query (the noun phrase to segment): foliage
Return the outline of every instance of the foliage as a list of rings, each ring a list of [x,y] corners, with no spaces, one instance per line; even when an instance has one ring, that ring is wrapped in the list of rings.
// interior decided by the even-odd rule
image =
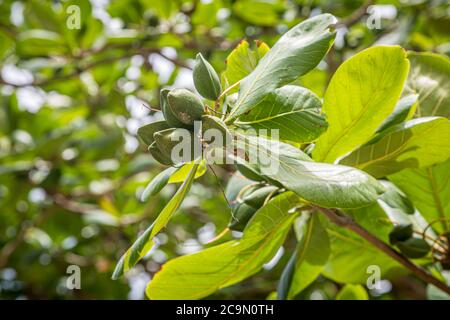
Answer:
[[[449,268],[450,188],[449,58],[448,3],[437,1],[373,1],[379,5],[388,3],[396,8],[396,19],[382,18],[378,29],[370,29],[367,8],[372,1],[190,0],[114,1],[103,4],[87,1],[5,1],[0,4],[0,56],[1,62],[0,101],[0,298],[141,298],[160,299],[243,298],[311,299],[319,297],[329,299],[423,298],[424,289],[412,293],[402,287],[402,279],[411,280],[417,273],[386,253],[387,249],[426,269],[436,279],[445,283]],[[194,119],[237,139],[232,147],[248,150],[244,155],[231,154],[232,165],[208,164],[216,142],[200,140],[194,126]],[[192,145],[199,144],[209,152],[175,163],[171,157],[173,136],[184,129],[190,134]],[[387,248],[384,252],[366,237],[328,218],[324,211],[348,219],[378,239]],[[370,268],[375,265],[393,286],[391,290],[367,288]],[[65,286],[67,265],[80,265],[82,290],[70,290]],[[79,28],[71,28],[70,5],[77,5],[81,12]],[[430,298],[448,298],[445,292],[422,281]],[[279,141],[269,134],[254,136],[253,129],[279,129]],[[278,171],[265,166],[263,160],[275,161]],[[248,161],[251,154],[260,154],[256,163]]]

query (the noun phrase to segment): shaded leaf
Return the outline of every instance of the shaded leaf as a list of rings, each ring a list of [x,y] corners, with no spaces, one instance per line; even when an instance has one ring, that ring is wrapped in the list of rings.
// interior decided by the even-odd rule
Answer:
[[[308,286],[319,276],[326,264],[330,253],[330,244],[327,232],[325,228],[321,224],[317,213],[313,213],[308,219],[303,219],[301,229],[300,241],[296,250],[297,256],[294,269],[295,270],[289,293],[289,297],[293,298]]]
[[[446,160],[450,153],[450,139],[442,139],[443,136],[450,136],[450,121],[445,118],[431,117],[425,117],[412,120],[392,127],[376,136],[372,141],[356,150],[340,161],[341,164],[353,166],[365,171],[378,178],[397,172],[405,168],[411,168],[426,167]]]
[[[450,62],[448,58],[444,56],[432,53],[424,53],[408,52],[408,58],[411,63],[411,70],[408,79],[408,85],[413,91],[419,95],[419,99],[417,112],[417,116],[437,116],[450,117]]]
[[[329,259],[323,272],[325,276],[335,281],[342,283],[358,283],[365,284],[370,274],[368,267],[375,265],[379,267],[381,272],[380,276],[384,278],[395,276],[405,272],[402,266],[394,260],[365,240],[353,232],[328,222],[327,229],[331,244],[331,253]],[[362,226],[381,240],[388,243],[388,236],[392,228],[392,224],[388,222],[387,216],[377,203],[363,208],[348,210],[345,211]]]
[[[398,102],[394,110],[391,115],[389,115],[378,129],[376,133],[381,132],[384,130],[402,122],[409,120],[413,117],[416,110],[418,98],[418,94],[411,94],[401,98]]]
[[[438,232],[450,229],[450,224],[444,220],[450,218],[450,159],[442,163],[430,167],[418,169],[406,169],[388,177],[396,186],[404,192],[427,221],[431,223],[439,219],[443,220],[433,224],[433,228]]]

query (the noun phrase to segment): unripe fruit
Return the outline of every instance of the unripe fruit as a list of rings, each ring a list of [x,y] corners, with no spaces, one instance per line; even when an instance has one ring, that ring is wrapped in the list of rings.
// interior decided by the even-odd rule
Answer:
[[[201,96],[207,99],[212,100],[216,100],[220,95],[222,90],[221,87],[220,79],[217,73],[208,61],[205,60],[203,56],[199,53],[196,57],[196,62],[193,71],[193,79],[195,87]]]
[[[174,164],[189,162],[201,156],[201,150],[200,139],[193,133],[187,129],[179,128],[171,128],[154,133],[154,140],[159,150],[167,157],[169,157]]]
[[[424,239],[418,238],[410,238],[406,240],[401,242],[396,243],[396,245],[400,250],[406,257],[415,259],[420,258],[421,258],[427,255],[430,250],[430,246],[429,245]]]
[[[156,142],[153,142],[149,147],[148,149],[155,160],[160,163],[164,165],[172,165],[171,159],[162,153],[159,149],[156,144]]]
[[[168,123],[170,127],[188,127],[180,121],[175,115],[170,108],[168,104],[167,97],[170,91],[170,90],[166,89],[162,89],[160,93],[160,99],[161,109],[163,113],[165,119],[167,123]]]
[[[171,112],[176,118],[180,122],[185,126],[193,126],[195,120],[201,120],[201,118],[204,113],[204,106],[202,100],[196,95],[190,91],[185,89],[175,89],[170,91],[167,95],[168,108]]]
[[[389,239],[390,243],[394,245],[399,242],[404,241],[412,237],[413,235],[413,229],[412,224],[407,224],[409,225],[399,225],[395,226],[391,232],[389,234]]]
[[[154,142],[153,134],[158,131],[164,130],[170,128],[167,122],[165,121],[158,121],[146,125],[139,128],[137,132],[138,135],[142,140],[145,143],[149,146],[150,145]]]
[[[218,164],[222,164],[226,163],[228,153],[232,152],[233,137],[226,125],[222,120],[216,117],[208,115],[204,115],[202,118],[202,136],[203,140],[207,145],[205,150],[206,156],[210,160]]]
[[[233,216],[228,226],[229,229],[236,231],[243,231],[248,222],[253,216],[256,213],[257,209],[244,203],[240,203],[233,211]]]

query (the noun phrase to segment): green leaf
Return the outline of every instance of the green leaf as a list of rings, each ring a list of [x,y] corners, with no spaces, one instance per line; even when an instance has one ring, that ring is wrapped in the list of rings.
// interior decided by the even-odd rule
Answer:
[[[177,169],[178,168],[173,167],[169,167],[161,172],[155,177],[154,177],[146,187],[143,192],[141,196],[141,201],[145,201],[151,196],[158,194],[167,184],[168,183],[171,176]]]
[[[385,120],[379,128],[378,127],[377,133],[381,132],[395,125],[408,120],[412,119],[416,110],[418,98],[418,94],[411,94],[401,98],[398,102],[392,114],[387,118]]]
[[[277,286],[276,299],[281,300],[285,300],[287,299],[295,269],[296,259],[297,261],[298,252],[299,251],[295,250],[282,272],[279,282]]]
[[[431,223],[441,218],[441,222],[433,223],[433,229],[440,233],[444,230],[450,230],[450,225],[443,220],[450,218],[450,159],[445,162],[427,168],[415,169],[406,169],[388,177],[396,186],[404,192],[427,221]]]
[[[262,175],[266,176],[280,183],[286,188],[294,192],[307,201],[324,207],[353,208],[364,206],[374,202],[384,191],[382,185],[369,175],[357,169],[345,166],[314,162],[310,161],[308,156],[297,149],[284,143],[268,140],[258,137],[247,136],[245,146],[251,161],[255,161]],[[243,160],[236,157],[236,162],[243,162]]]
[[[197,164],[198,161],[194,161],[189,163],[187,163],[178,168],[170,177],[168,183],[181,183],[185,181],[189,175],[191,170],[192,170],[193,166],[198,165],[198,167],[196,171],[195,178],[196,179],[202,176],[206,171],[206,161],[201,159],[200,163]]]
[[[434,286],[429,284],[427,287],[427,298],[430,300],[450,300],[450,295],[441,290]],[[447,282],[447,285],[450,285],[450,272],[448,271],[443,271],[442,274],[443,279],[446,284]]]
[[[419,99],[417,113],[418,117],[425,116],[441,116],[450,118],[450,60],[444,56],[432,53],[424,53],[408,52],[408,58],[411,63],[411,71],[408,78],[408,86],[419,95]]]
[[[278,17],[277,10],[282,9],[282,6],[280,9],[280,2],[276,3],[263,0],[239,0],[234,3],[232,8],[234,13],[241,18],[246,21],[252,24],[264,26],[272,26],[276,25],[279,19]]]
[[[385,180],[381,182],[387,191],[379,198],[383,201],[391,208],[398,209],[405,213],[409,215],[414,214],[415,210],[413,205],[406,195],[393,184],[390,182]]]
[[[296,250],[297,252],[297,258],[295,264],[295,271],[289,293],[289,297],[293,298],[307,287],[317,278],[324,268],[330,254],[330,244],[327,232],[321,224],[317,213],[313,213],[308,219],[303,219],[301,228],[300,241]]]
[[[241,239],[227,242],[199,252],[174,259],[165,264],[161,270],[154,277],[147,287],[146,294],[151,299],[199,299],[207,296],[221,288],[226,287],[243,280],[259,271],[265,263],[273,257],[283,242],[289,228],[297,214],[288,212],[298,203],[298,197],[290,193],[284,193],[270,201],[267,205],[257,211],[247,226]]]
[[[380,46],[367,49],[357,54],[346,61],[339,67],[331,80],[324,97],[323,110],[326,114],[329,125],[327,132],[318,139],[312,157],[317,161],[332,162],[368,141],[386,118],[391,114],[402,91],[409,68],[409,64],[403,49],[397,46]]]
[[[313,93],[307,89],[292,85],[288,85],[278,89],[271,93],[248,114],[243,116],[234,124],[241,125],[246,125],[256,130],[265,129],[269,130],[278,129],[280,138],[282,140],[301,143],[313,141],[325,131],[327,127],[327,123],[324,116],[320,114],[321,102],[319,98]]]
[[[329,49],[334,40],[335,32],[330,32],[330,26],[336,22],[336,18],[329,14],[321,14],[305,21],[299,24],[284,34],[272,48],[260,61],[255,69],[245,78],[241,80],[238,100],[228,116],[227,121],[230,121],[247,112],[257,105],[269,93],[280,87],[289,83],[311,70],[318,64]]]
[[[161,212],[152,225],[143,232],[130,248],[126,251],[117,264],[112,276],[112,279],[117,279],[127,271],[136,265],[137,262],[144,257],[153,246],[155,244],[153,239],[165,226],[178,209],[190,188],[193,182],[198,165],[196,163],[192,168],[187,178]]]
[[[195,87],[200,95],[207,99],[212,100],[216,100],[219,96],[222,90],[219,77],[217,73],[208,61],[205,60],[203,56],[199,53],[196,58],[196,62],[193,71],[193,79]]]
[[[226,68],[222,75],[223,82],[225,87],[229,87],[245,77],[253,71],[256,67],[259,61],[270,49],[266,43],[260,41],[256,41],[256,46],[255,50],[251,50],[247,41],[243,40],[238,45],[228,56],[226,60]]]
[[[325,276],[337,282],[344,283],[356,283],[365,284],[372,273],[368,268],[374,265],[380,267],[380,276],[389,278],[405,272],[405,270],[394,260],[352,231],[343,228],[328,222],[327,229],[331,244],[331,254],[323,272]],[[392,224],[388,220],[386,215],[378,204],[374,204],[362,208],[345,211],[361,225],[370,232],[386,243],[388,243],[388,236],[392,228]]]
[[[18,37],[16,47],[17,53],[22,56],[30,57],[37,56],[52,54],[53,55],[62,55],[68,52],[68,48],[65,44],[63,39],[60,34],[51,31],[38,29],[33,29],[21,32]]]
[[[433,117],[426,117],[412,120],[392,127],[376,136],[372,141],[356,150],[340,161],[341,164],[353,166],[367,172],[375,177],[380,178],[399,171],[405,168],[413,168],[426,167],[446,160],[450,154],[450,140],[441,137],[450,137],[450,121],[445,118]]]
[[[339,292],[336,297],[336,300],[369,300],[369,297],[367,292],[363,286],[359,285],[350,284],[346,284]]]

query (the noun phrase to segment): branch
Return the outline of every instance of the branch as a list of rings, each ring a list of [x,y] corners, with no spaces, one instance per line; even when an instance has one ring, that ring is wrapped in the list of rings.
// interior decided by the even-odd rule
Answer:
[[[321,212],[333,223],[337,225],[353,231],[389,256],[408,269],[419,278],[424,281],[435,286],[450,295],[450,287],[431,275],[424,269],[416,265],[404,256],[390,247],[385,243],[369,232],[357,223],[350,217],[336,210],[315,206],[313,207]]]
[[[165,59],[171,62],[180,67],[191,69],[187,64],[180,60],[171,58],[162,53],[160,50],[153,48],[142,48],[140,49],[127,51],[125,54],[119,56],[113,57],[109,57],[102,60],[95,61],[85,65],[85,66],[74,71],[70,73],[63,75],[40,80],[36,80],[30,83],[24,84],[16,84],[10,83],[6,81],[0,76],[0,84],[9,85],[15,87],[38,86],[43,86],[59,81],[63,80],[67,80],[80,75],[80,74],[89,70],[93,68],[101,65],[110,63],[134,56],[140,54],[144,55],[154,53],[159,55]]]
[[[369,6],[370,6],[375,2],[372,0],[368,0],[360,7],[349,16],[347,17],[337,24],[337,26],[344,26],[348,28],[352,26],[358,22],[363,16],[367,14],[367,10]]]

